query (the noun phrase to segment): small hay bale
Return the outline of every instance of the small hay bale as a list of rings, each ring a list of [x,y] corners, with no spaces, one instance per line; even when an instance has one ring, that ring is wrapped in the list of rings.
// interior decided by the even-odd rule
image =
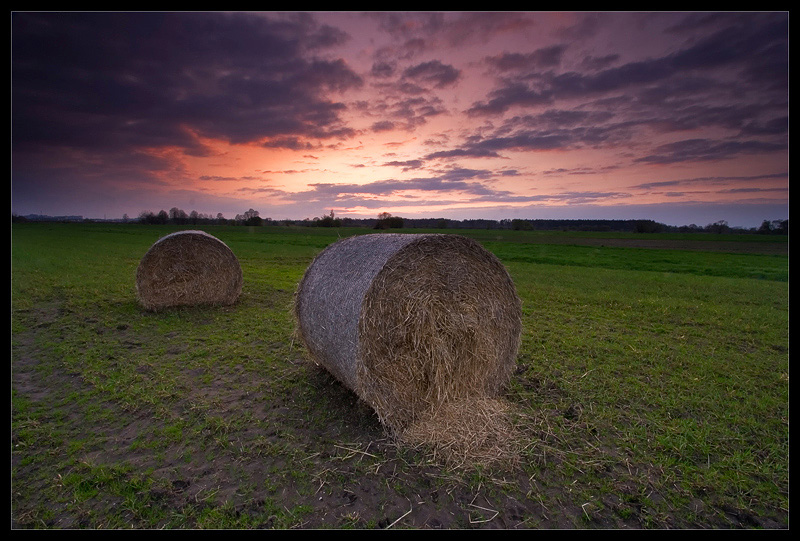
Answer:
[[[136,275],[136,291],[139,302],[147,310],[156,311],[170,307],[204,305],[229,305],[234,303],[240,295],[243,281],[242,271],[237,258],[226,244],[210,234],[197,230],[187,230],[166,235],[154,243],[140,261]]]
[[[398,435],[418,433],[410,427],[427,419],[447,404],[497,395],[507,383],[514,369],[521,335],[521,304],[512,280],[501,262],[474,240],[456,235],[432,234],[373,234],[349,237],[327,247],[312,261],[298,287],[294,305],[298,334],[313,360],[324,367],[374,409],[382,423]]]

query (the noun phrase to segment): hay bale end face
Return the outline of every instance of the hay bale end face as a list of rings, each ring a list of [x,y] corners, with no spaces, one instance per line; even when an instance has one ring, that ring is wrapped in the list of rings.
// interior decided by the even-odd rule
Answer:
[[[295,301],[295,314],[300,337],[313,358],[372,407],[385,425],[399,434],[446,403],[475,397],[489,397],[498,394],[513,373],[521,334],[521,306],[512,279],[500,261],[475,241],[458,235],[428,234],[374,234],[349,237],[329,246],[314,259],[299,284]]]
[[[136,275],[136,291],[139,302],[146,309],[154,311],[173,307],[203,305],[231,305],[237,300],[241,292],[243,280],[242,271],[237,258],[227,245],[215,237],[202,231],[188,230],[166,235],[154,243],[140,261]]]

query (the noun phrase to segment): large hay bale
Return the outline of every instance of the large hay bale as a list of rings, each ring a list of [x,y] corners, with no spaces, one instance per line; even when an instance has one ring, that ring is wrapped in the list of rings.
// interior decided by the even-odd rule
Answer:
[[[476,241],[457,235],[429,234],[372,234],[346,238],[327,247],[312,261],[297,289],[294,308],[299,335],[312,357],[374,409],[382,423],[400,436],[415,423],[430,416],[447,403],[497,395],[508,381],[515,365],[521,331],[521,306],[512,280],[502,263]]]
[[[171,307],[201,305],[231,305],[239,298],[243,281],[242,271],[237,258],[226,244],[210,234],[196,230],[186,230],[167,235],[155,242],[142,258],[137,269],[136,278],[137,298],[144,308],[155,311]]]

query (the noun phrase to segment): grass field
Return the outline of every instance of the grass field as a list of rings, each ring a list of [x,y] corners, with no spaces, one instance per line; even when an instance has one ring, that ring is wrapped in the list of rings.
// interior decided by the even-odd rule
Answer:
[[[135,300],[135,269],[151,243],[177,227],[115,224],[27,224],[12,225],[12,403],[11,450],[12,528],[219,528],[760,528],[789,528],[788,244],[786,237],[587,234],[510,231],[443,231],[473,236],[505,263],[523,300],[523,334],[517,368],[505,397],[523,413],[530,440],[517,467],[447,469],[423,450],[406,449],[387,436],[372,411],[321,369],[310,363],[292,336],[291,302],[295,287],[313,256],[340,236],[373,232],[364,229],[202,227],[228,244],[243,265],[244,285],[239,302],[228,308],[185,308],[156,314],[144,312]]]

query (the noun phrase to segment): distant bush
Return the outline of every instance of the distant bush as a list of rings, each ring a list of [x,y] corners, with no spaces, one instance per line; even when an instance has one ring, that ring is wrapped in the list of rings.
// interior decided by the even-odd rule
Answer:
[[[335,218],[334,212],[332,210],[329,215],[317,218],[315,216],[313,225],[319,227],[341,227],[342,222],[340,218]]]
[[[396,229],[404,227],[404,222],[403,218],[397,216],[393,216],[388,213],[381,213],[378,217],[378,219],[374,227],[376,229]]]

